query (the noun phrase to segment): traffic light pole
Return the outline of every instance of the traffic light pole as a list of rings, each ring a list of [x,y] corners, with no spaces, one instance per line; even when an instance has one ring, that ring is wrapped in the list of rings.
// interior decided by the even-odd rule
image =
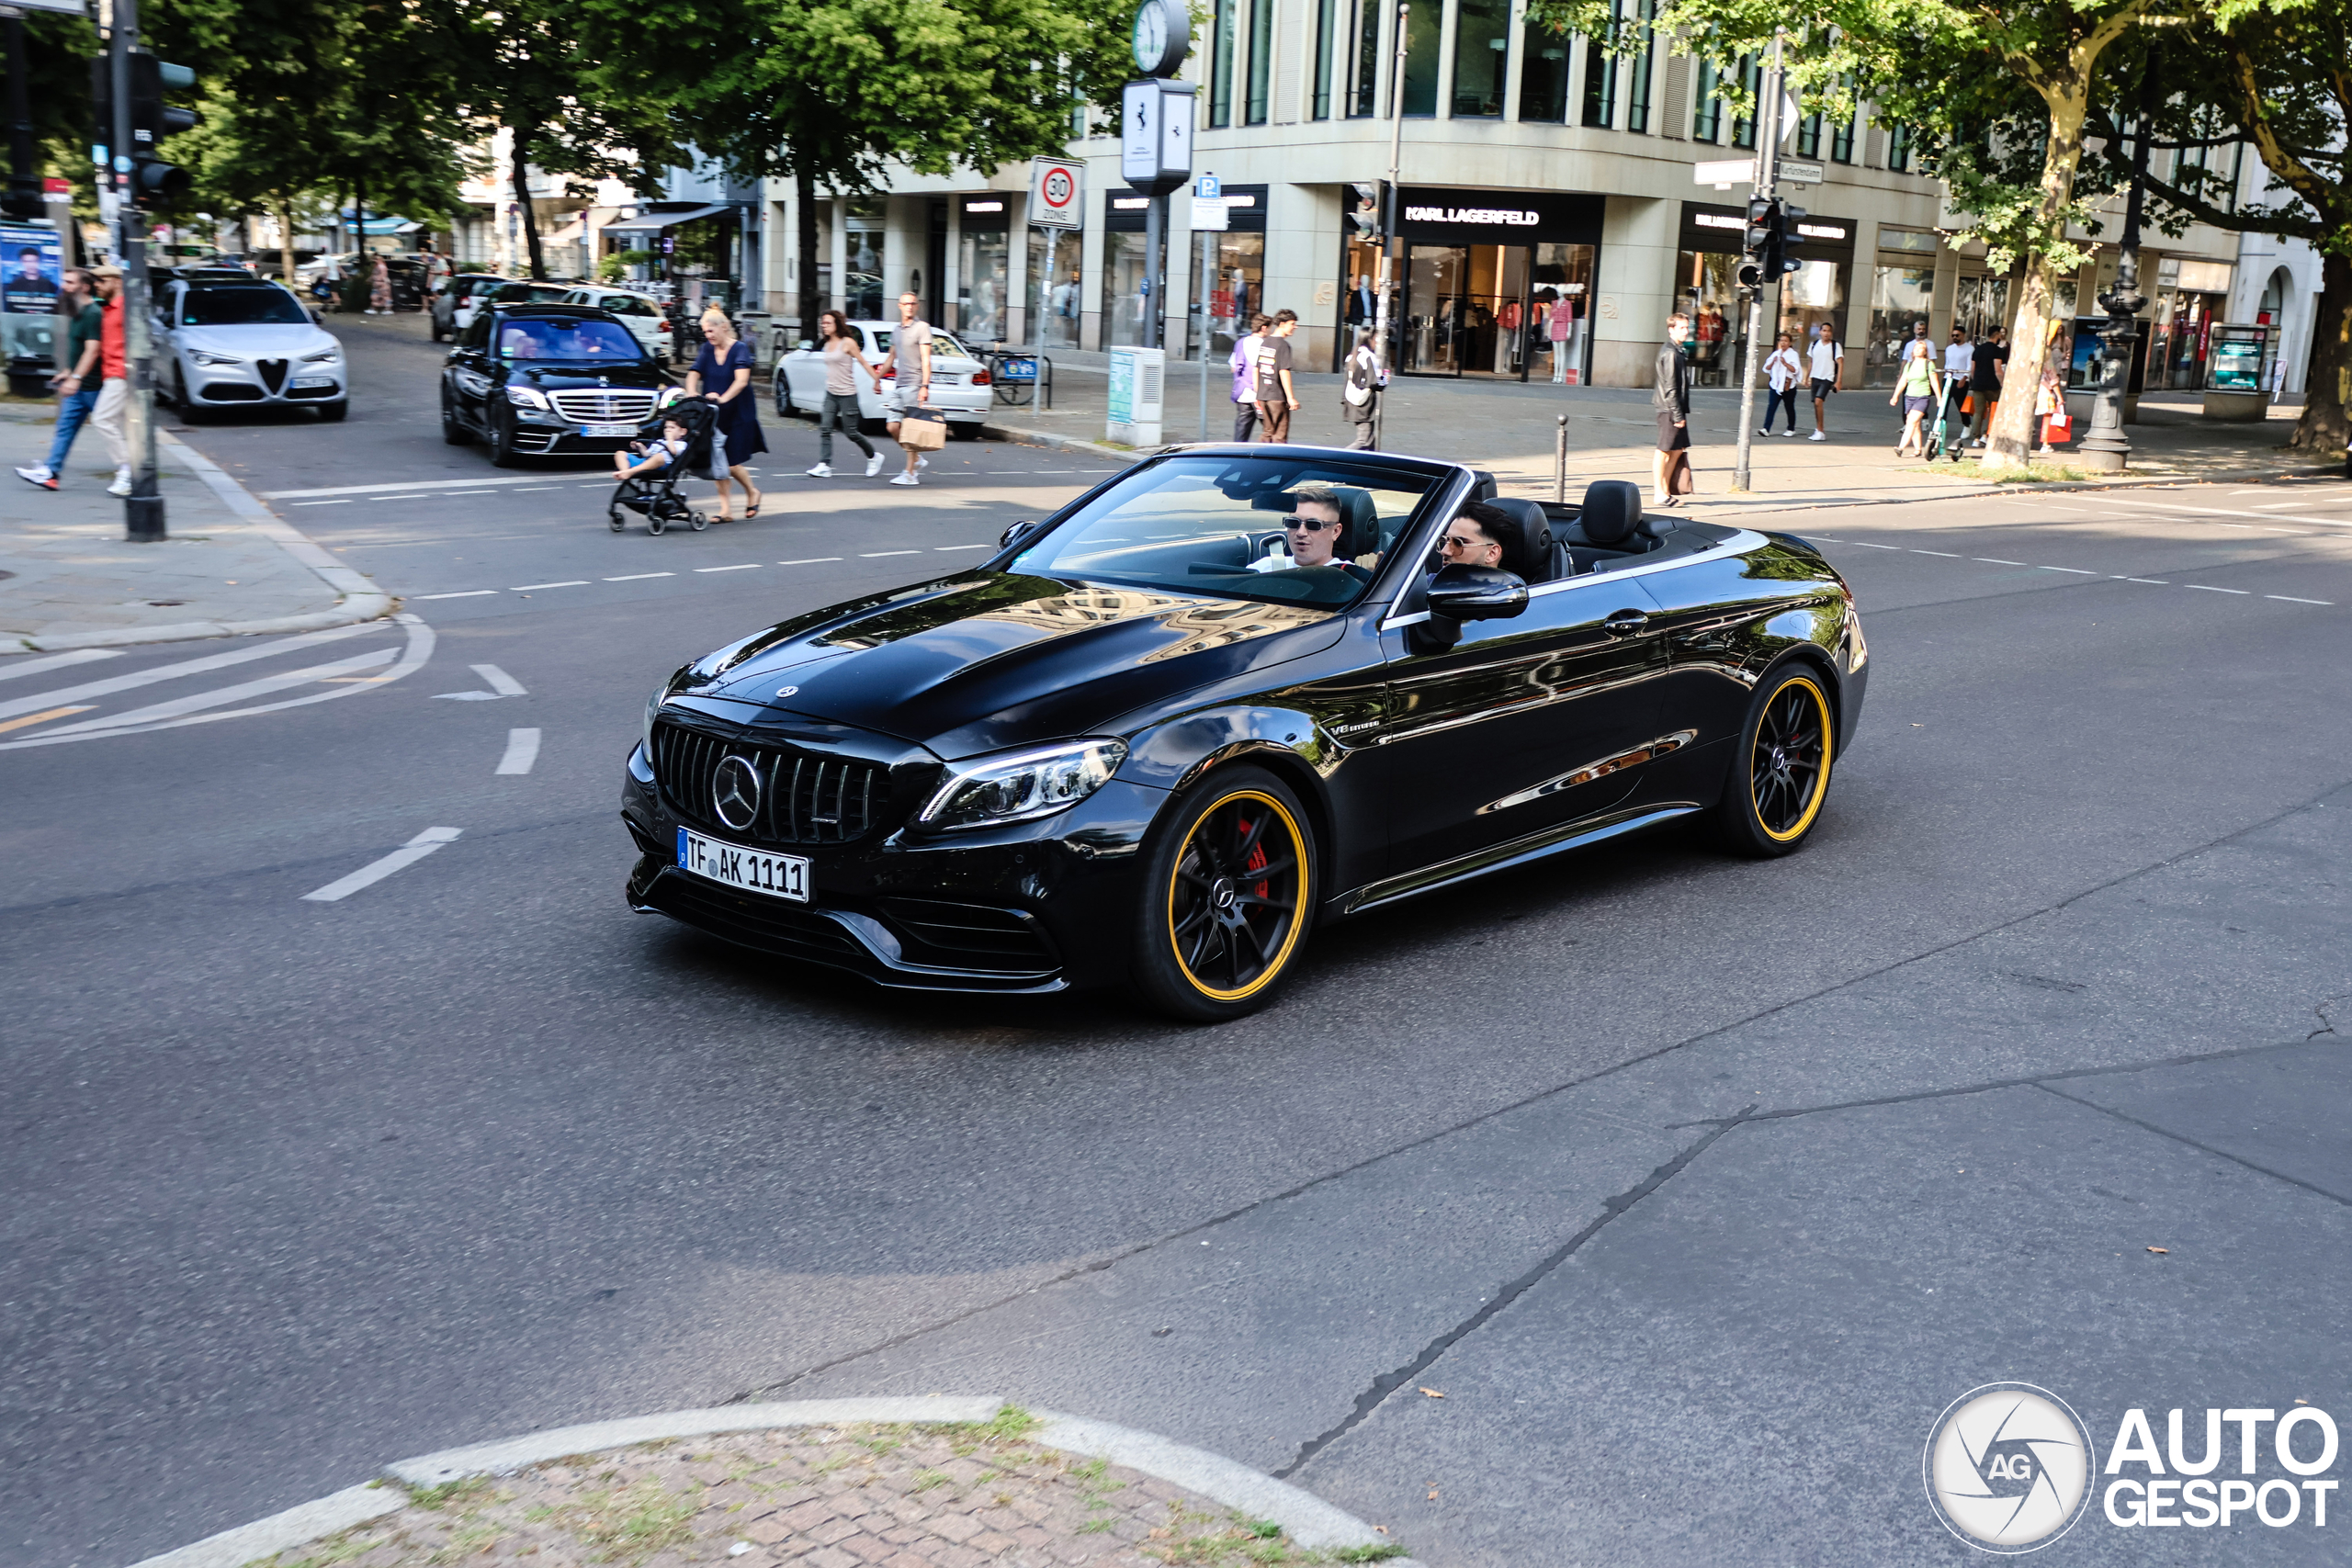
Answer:
[[[1741,396],[1736,463],[1731,489],[1737,493],[1750,491],[1751,452],[1755,428],[1754,407],[1759,335],[1762,330],[1762,297],[1765,285],[1777,285],[1778,278],[1769,278],[1749,293],[1741,374]],[[1758,146],[1755,196],[1769,200],[1776,198],[1777,158],[1784,88],[1781,37],[1776,28],[1771,66],[1766,75],[1762,103],[1758,105],[1754,120]]]
[[[1398,232],[1401,145],[1401,88],[1406,55],[1410,6],[1401,4],[1396,7],[1395,50],[1390,83],[1392,135],[1383,221],[1374,331],[1374,358],[1381,385],[1374,405],[1374,446],[1383,446],[1386,383],[1389,379],[1394,256],[1400,244]]]
[[[132,542],[159,542],[166,538],[165,510],[157,481],[153,415],[153,344],[145,225],[131,176],[135,166],[131,54],[137,44],[137,0],[111,0],[108,60],[112,119],[108,157],[117,197],[117,257],[124,274],[119,297],[126,350],[128,383],[123,422],[132,488],[125,502],[126,537]]]

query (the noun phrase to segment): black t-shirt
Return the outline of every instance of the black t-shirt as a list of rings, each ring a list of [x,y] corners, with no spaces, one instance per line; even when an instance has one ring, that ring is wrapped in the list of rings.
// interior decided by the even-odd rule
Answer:
[[[1970,387],[1972,390],[1984,391],[1996,390],[1999,386],[1999,373],[1996,362],[2006,362],[2007,352],[2005,346],[1987,342],[1979,342],[1973,348]]]
[[[1293,363],[1292,347],[1287,338],[1279,337],[1269,332],[1261,337],[1253,355],[1256,396],[1261,402],[1287,402],[1287,394],[1281,379],[1282,372],[1291,370]]]

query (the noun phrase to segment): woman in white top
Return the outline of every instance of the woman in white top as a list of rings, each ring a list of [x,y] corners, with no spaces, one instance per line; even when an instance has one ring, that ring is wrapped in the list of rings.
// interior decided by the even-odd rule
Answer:
[[[831,459],[836,428],[865,456],[865,477],[877,475],[884,458],[861,432],[862,411],[857,378],[862,374],[879,391],[879,380],[861,355],[860,342],[838,311],[826,310],[820,313],[819,329],[826,381],[818,415],[820,461],[807,471],[809,477],[831,478]]]
[[[1765,371],[1770,396],[1764,423],[1756,434],[1770,436],[1774,417],[1783,406],[1787,412],[1786,437],[1794,438],[1797,434],[1797,389],[1804,378],[1804,367],[1794,347],[1792,334],[1785,332],[1779,334],[1776,346],[1766,361]]]

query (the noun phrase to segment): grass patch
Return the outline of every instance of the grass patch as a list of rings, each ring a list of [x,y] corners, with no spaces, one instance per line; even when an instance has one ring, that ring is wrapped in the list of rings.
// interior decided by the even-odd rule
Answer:
[[[944,1472],[933,1470],[926,1470],[917,1472],[913,1491],[917,1494],[943,1485],[952,1484],[954,1479]]]
[[[691,1493],[672,1494],[658,1479],[648,1476],[627,1488],[590,1495],[582,1503],[563,1510],[565,1520],[586,1543],[607,1549],[604,1561],[622,1559],[638,1563],[665,1549],[690,1544],[692,1538],[689,1523],[697,1508]]]
[[[411,1505],[425,1509],[436,1511],[474,1500],[492,1490],[493,1483],[488,1477],[467,1477],[416,1490],[411,1493]]]

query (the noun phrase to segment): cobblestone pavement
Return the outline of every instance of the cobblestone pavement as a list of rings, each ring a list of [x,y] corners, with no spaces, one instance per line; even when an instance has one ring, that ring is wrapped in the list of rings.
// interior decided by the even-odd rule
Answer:
[[[1028,1419],[1010,1409],[989,1426],[808,1427],[662,1442],[555,1461],[507,1477],[465,1480],[416,1493],[407,1508],[324,1541],[264,1560],[272,1568],[415,1568],[457,1562],[617,1563],[656,1568],[710,1562],[749,1568],[791,1563],[814,1568],[966,1568],[986,1563],[1034,1568],[1068,1564],[1138,1568],[1158,1564],[1296,1564],[1376,1561],[1404,1555],[1401,1546],[1308,1552],[1292,1544],[1272,1523],[1252,1520],[1174,1485],[1099,1460],[1084,1460],[1019,1440]]]

